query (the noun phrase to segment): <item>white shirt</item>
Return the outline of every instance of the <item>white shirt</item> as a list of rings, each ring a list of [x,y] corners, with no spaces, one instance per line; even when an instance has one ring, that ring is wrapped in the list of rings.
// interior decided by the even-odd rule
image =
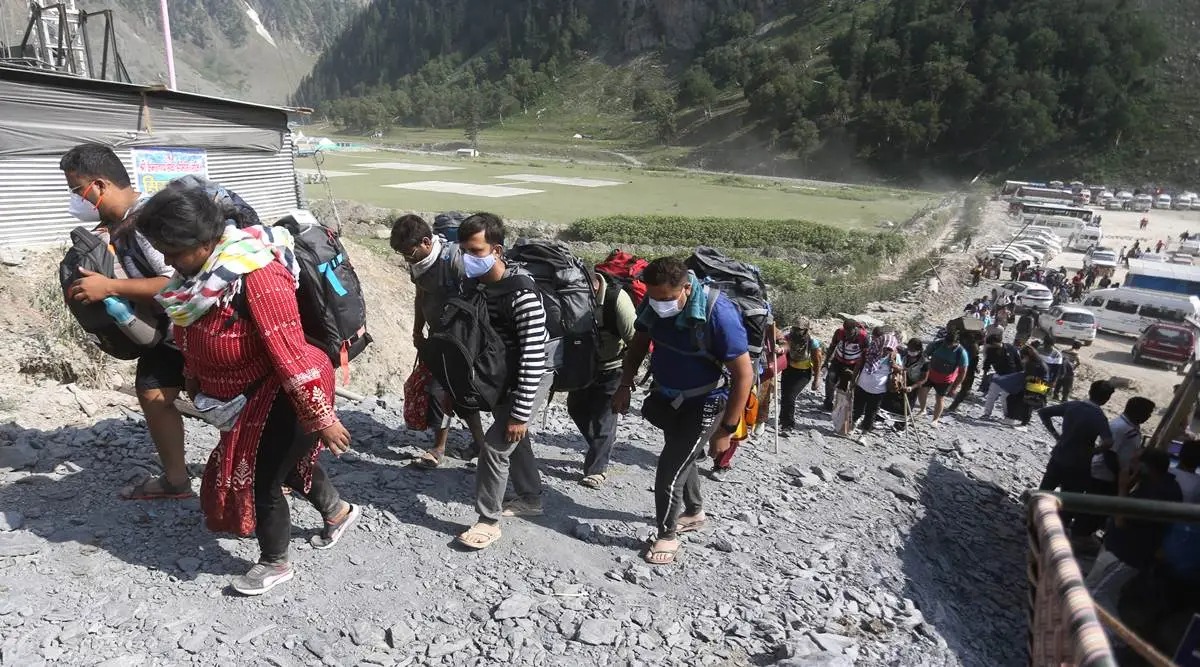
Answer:
[[[1127,468],[1135,452],[1141,447],[1142,437],[1140,426],[1131,423],[1123,414],[1110,421],[1110,428],[1113,438],[1113,445],[1112,450],[1117,454],[1120,470]],[[1102,453],[1098,452],[1092,456],[1091,474],[1094,479],[1105,481],[1115,481],[1117,478],[1108,467],[1104,465]]]
[[[858,386],[868,393],[875,395],[886,393],[888,379],[891,373],[891,360],[889,356],[884,362],[878,365],[878,369],[873,372],[868,368],[864,367],[858,378]]]

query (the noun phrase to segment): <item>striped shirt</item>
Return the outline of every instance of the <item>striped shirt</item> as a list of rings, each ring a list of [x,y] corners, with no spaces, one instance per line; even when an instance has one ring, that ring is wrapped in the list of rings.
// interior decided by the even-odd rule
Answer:
[[[534,290],[521,290],[493,295],[493,287],[499,283],[488,286],[487,301],[491,322],[509,350],[518,350],[515,386],[511,395],[510,418],[526,424],[531,419],[535,395],[543,377],[547,371],[546,347],[548,340],[546,325],[546,315],[539,293]],[[516,270],[510,267],[505,273],[502,281],[516,275]]]
[[[854,365],[861,359],[869,342],[866,331],[862,329],[855,329],[852,334],[847,334],[844,328],[839,328],[834,334],[830,347],[833,353],[833,361],[847,365]]]

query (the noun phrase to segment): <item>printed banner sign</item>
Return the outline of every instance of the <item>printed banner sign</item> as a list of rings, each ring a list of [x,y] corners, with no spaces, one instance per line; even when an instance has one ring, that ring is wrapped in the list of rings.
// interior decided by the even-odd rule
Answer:
[[[192,175],[207,178],[207,164],[206,151],[202,149],[158,148],[133,148],[132,152],[135,187],[142,194],[151,195],[162,189],[171,181],[187,175]]]

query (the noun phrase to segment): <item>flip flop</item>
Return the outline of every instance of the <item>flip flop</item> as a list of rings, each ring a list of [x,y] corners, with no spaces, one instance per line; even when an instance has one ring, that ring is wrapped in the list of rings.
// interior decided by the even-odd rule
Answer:
[[[679,553],[682,548],[682,543],[673,549],[654,549],[653,543],[647,547],[643,559],[647,564],[660,566],[673,564],[677,561]],[[658,556],[668,556],[669,558],[654,560]]]
[[[435,469],[439,467],[442,459],[431,451],[424,451],[413,463],[414,466],[425,469]]]
[[[698,531],[706,525],[707,521],[707,517],[702,514],[687,519],[681,517],[677,524],[676,533],[679,534]]]
[[[606,473],[595,473],[584,477],[580,480],[580,484],[585,487],[593,489],[599,488],[607,478]]]
[[[186,499],[194,496],[191,486],[191,478],[185,484],[178,486],[172,486],[164,476],[155,477],[151,476],[143,479],[135,485],[121,490],[119,496],[125,500],[171,500]],[[151,491],[148,487],[154,482],[158,482],[161,491]]]
[[[498,541],[501,536],[501,532],[498,526],[482,523],[476,523],[463,533],[456,537],[456,542],[461,545],[470,549],[477,550],[481,550],[486,548]]]

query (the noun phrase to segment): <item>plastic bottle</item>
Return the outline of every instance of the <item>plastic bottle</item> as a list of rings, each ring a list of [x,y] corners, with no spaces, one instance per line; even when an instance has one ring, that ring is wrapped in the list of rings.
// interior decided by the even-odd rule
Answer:
[[[133,306],[123,298],[110,296],[105,298],[103,302],[106,311],[131,341],[141,346],[152,347],[158,344],[162,339],[161,333],[152,321],[147,321],[137,315]]]

